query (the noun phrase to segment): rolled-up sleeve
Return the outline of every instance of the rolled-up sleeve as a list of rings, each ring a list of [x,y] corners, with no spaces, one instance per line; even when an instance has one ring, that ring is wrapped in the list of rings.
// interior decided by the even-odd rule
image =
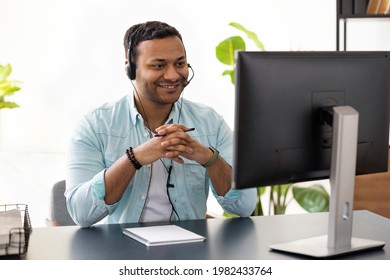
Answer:
[[[101,220],[110,213],[115,205],[109,206],[104,203],[105,189],[104,175],[106,168],[102,154],[99,150],[99,144],[94,135],[87,120],[83,119],[78,125],[73,134],[70,142],[67,157],[66,189],[65,193],[68,211],[75,222],[82,227],[87,227]]]
[[[236,215],[240,217],[246,217],[250,216],[253,212],[256,205],[257,193],[256,189],[252,189],[238,190],[232,189],[224,196],[216,196],[217,201],[221,206],[227,213]]]

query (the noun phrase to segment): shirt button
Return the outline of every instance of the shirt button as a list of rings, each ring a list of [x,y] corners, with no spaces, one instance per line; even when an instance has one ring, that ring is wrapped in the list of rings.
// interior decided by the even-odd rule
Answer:
[[[142,195],[141,198],[141,200],[145,200],[146,196],[145,198],[145,195]]]
[[[147,138],[148,137],[148,133],[144,133],[144,137]]]

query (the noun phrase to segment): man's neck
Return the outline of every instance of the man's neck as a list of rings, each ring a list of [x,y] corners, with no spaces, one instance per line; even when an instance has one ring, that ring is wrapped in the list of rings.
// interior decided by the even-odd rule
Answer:
[[[136,106],[139,112],[142,116],[144,120],[146,125],[150,131],[155,132],[155,129],[160,126],[164,124],[169,116],[173,106],[172,104],[162,105],[142,100],[140,103],[140,101],[136,99]]]

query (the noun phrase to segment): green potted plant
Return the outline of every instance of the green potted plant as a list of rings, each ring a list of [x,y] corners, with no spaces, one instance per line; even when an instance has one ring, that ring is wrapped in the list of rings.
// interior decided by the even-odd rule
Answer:
[[[269,205],[268,210],[268,214],[285,214],[287,206],[294,200],[304,209],[309,212],[319,212],[328,211],[329,207],[329,195],[322,185],[316,184],[306,187],[293,184],[281,184],[283,185],[265,186],[267,187],[259,186],[257,189],[257,205],[253,215],[265,215],[261,198],[266,193],[268,193],[268,201]],[[216,56],[219,61],[230,68],[222,72],[222,76],[229,76],[232,83],[234,85],[235,57],[235,51],[246,51],[246,41],[239,35],[227,38],[219,43],[216,47]],[[252,40],[260,51],[264,51],[265,49],[263,44],[255,33],[250,31],[240,24],[235,22],[228,24],[246,34],[248,38]]]
[[[4,66],[0,64],[0,109],[9,108],[16,108],[20,106],[17,103],[9,101],[6,100],[6,97],[12,95],[16,92],[20,90],[20,87],[18,86],[19,82],[12,80],[8,80],[9,77],[12,71],[12,68],[10,64],[8,64]]]

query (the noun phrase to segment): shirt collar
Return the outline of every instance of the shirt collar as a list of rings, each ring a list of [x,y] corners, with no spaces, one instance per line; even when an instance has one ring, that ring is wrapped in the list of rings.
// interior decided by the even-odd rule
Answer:
[[[137,125],[139,121],[143,120],[141,115],[138,111],[136,106],[135,103],[134,95],[130,93],[127,97],[129,105],[131,122],[135,125]],[[174,105],[168,118],[166,122],[166,123],[170,124],[175,123],[179,123],[179,119],[180,111],[183,101],[181,97]]]

